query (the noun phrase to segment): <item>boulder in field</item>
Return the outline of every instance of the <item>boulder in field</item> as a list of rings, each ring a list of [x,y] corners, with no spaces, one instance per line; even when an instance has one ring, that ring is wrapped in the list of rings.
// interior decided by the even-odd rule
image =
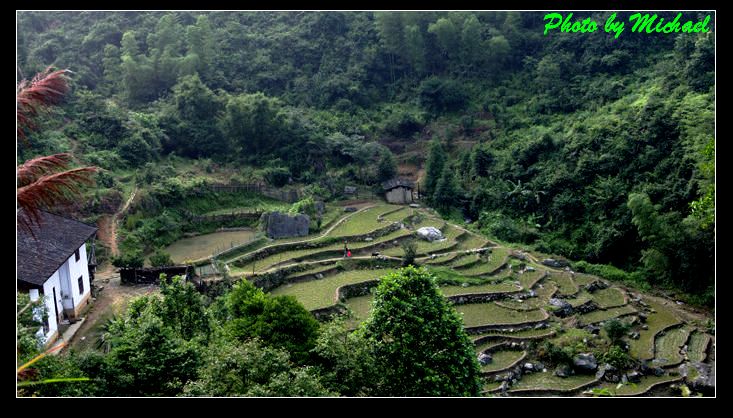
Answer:
[[[573,358],[573,362],[574,368],[580,371],[591,373],[595,372],[598,367],[595,357],[592,353],[580,353]]]
[[[493,359],[491,355],[487,353],[480,353],[478,357],[479,364],[482,366],[492,363]]]
[[[268,237],[275,239],[293,237],[300,237],[308,235],[310,222],[309,216],[301,214],[292,216],[277,211],[263,214],[260,221]]]
[[[431,242],[443,239],[444,238],[442,232],[438,229],[434,227],[422,227],[417,230],[417,236],[430,242]]]
[[[554,372],[555,375],[559,377],[565,378],[570,376],[570,375],[574,374],[572,369],[569,365],[563,364],[558,366],[557,367]]]
[[[557,298],[552,298],[548,301],[552,307],[554,314],[559,317],[565,317],[571,315],[573,312],[572,304],[571,306],[567,301]]]

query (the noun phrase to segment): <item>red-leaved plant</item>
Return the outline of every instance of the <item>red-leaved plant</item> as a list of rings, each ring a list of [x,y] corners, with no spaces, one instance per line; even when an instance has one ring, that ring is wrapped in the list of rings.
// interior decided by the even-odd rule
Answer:
[[[85,167],[70,169],[72,158],[70,154],[63,153],[54,155],[38,157],[27,161],[17,168],[17,198],[18,206],[26,215],[18,217],[18,226],[32,233],[31,225],[40,219],[39,210],[67,203],[75,196],[79,194],[81,185],[93,183],[92,174],[98,171],[98,167]],[[52,71],[50,67],[36,75],[31,81],[23,80],[17,85],[16,94],[17,116],[17,137],[26,140],[26,131],[37,129],[32,119],[41,109],[58,103],[69,90],[68,80],[66,74],[69,70]]]

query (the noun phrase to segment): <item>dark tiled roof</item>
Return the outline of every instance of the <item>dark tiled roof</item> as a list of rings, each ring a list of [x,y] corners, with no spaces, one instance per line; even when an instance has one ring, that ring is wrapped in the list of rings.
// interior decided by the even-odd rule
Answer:
[[[395,178],[382,183],[382,186],[385,191],[399,187],[404,187],[414,189],[414,183],[408,180],[400,179]]]
[[[33,224],[33,235],[21,227],[17,229],[17,279],[32,284],[41,285],[88,239],[96,232],[97,228],[78,221],[41,211],[40,216],[40,226]],[[21,210],[18,214],[19,218],[27,215]]]

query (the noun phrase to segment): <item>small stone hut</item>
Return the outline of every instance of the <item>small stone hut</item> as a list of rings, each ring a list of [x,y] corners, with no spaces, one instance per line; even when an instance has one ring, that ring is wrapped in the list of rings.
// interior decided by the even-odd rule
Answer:
[[[402,179],[392,179],[381,184],[385,194],[386,199],[389,203],[400,204],[408,204],[413,202],[413,191],[415,187],[414,183],[410,181]]]

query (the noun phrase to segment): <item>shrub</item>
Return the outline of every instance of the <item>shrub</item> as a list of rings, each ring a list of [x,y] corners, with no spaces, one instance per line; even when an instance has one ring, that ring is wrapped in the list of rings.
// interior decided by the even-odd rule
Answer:
[[[174,264],[171,258],[169,253],[163,251],[162,249],[158,248],[154,253],[154,254],[149,257],[150,264],[154,267],[165,266],[170,266]]]
[[[113,266],[120,268],[142,268],[144,263],[144,258],[141,251],[137,250],[121,254],[120,256],[113,257],[112,262]]]
[[[404,266],[413,265],[416,257],[417,249],[417,245],[413,238],[402,242],[400,247],[403,249],[404,253],[402,264]]]
[[[287,184],[290,178],[290,172],[288,168],[282,167],[275,167],[273,168],[268,168],[264,170],[264,176],[267,181],[272,185],[276,187],[282,187]]]
[[[620,341],[623,336],[629,331],[630,325],[626,324],[621,321],[617,319],[611,319],[605,323],[604,328],[605,331],[612,343],[616,343]]]
[[[632,366],[634,362],[632,358],[621,347],[617,345],[612,345],[607,352],[602,355],[600,359],[603,362],[608,363],[620,370],[628,368]]]

